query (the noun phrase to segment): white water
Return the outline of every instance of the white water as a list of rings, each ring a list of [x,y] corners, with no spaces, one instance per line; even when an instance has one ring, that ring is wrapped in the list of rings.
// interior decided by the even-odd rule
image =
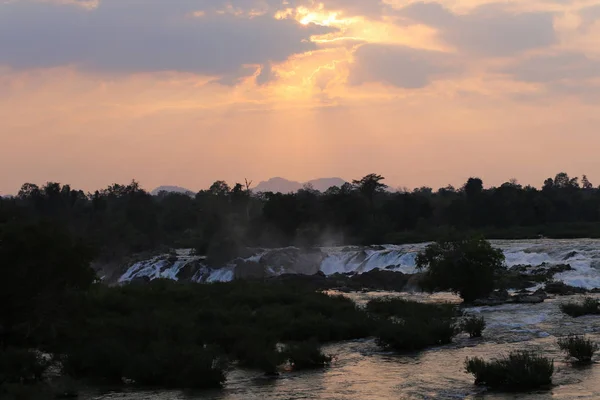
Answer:
[[[583,239],[567,240],[542,240],[492,241],[492,245],[504,251],[507,266],[522,265],[538,266],[543,263],[551,264],[570,264],[574,270],[555,275],[555,279],[560,280],[570,285],[590,289],[600,287],[600,240]],[[378,268],[407,273],[416,273],[415,260],[417,253],[425,247],[427,243],[406,245],[390,245],[374,248],[368,247],[322,248],[322,256],[318,269],[327,275],[338,273],[363,273]],[[178,280],[178,274],[187,266],[195,267],[196,271],[190,280],[198,282],[226,282],[234,279],[236,268],[235,264],[226,265],[222,268],[210,268],[205,265],[203,257],[193,256],[189,250],[179,250],[176,255],[164,255],[133,264],[118,281],[125,282],[144,277],[151,279],[164,278]],[[259,250],[244,261],[263,264],[268,275],[277,275],[286,273],[288,269],[298,271],[298,249]],[[280,265],[268,265],[267,258],[273,251],[285,254],[284,261],[278,261]]]

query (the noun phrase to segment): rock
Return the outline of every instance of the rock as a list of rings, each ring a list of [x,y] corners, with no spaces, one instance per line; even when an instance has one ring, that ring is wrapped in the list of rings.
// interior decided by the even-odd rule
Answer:
[[[535,296],[537,296],[543,298],[544,300],[548,298],[548,296],[544,289],[540,289],[542,288],[538,289],[532,294]]]
[[[476,306],[495,306],[504,304],[508,301],[504,300],[491,298],[481,298],[483,299],[478,299],[472,302],[471,305]]]
[[[498,289],[493,291],[489,297],[489,298],[497,300],[507,301],[510,297],[510,296],[507,290],[503,289]]]
[[[350,279],[353,284],[352,286],[358,286],[360,289],[365,288],[398,291],[402,290],[406,285],[408,281],[408,276],[400,272],[396,272],[377,269],[377,268],[361,274],[354,275]]]
[[[203,266],[200,262],[196,261],[192,261],[194,262],[190,262],[180,269],[176,276],[178,281],[185,282],[190,282],[195,275]]]
[[[262,266],[271,268],[282,273],[313,275],[320,271],[320,265],[327,255],[318,249],[310,250],[301,250],[297,248],[286,248],[271,251],[261,257],[259,262]]]
[[[405,292],[406,291],[412,292],[421,291],[421,283],[423,279],[424,274],[422,273],[415,273],[410,275],[408,274],[406,275],[408,278],[407,282],[404,288]]]
[[[266,278],[267,274],[266,267],[256,262],[248,261],[244,261],[242,262],[238,262],[234,270],[234,279],[237,280],[244,279],[242,280],[262,279]]]
[[[567,254],[563,259],[563,261],[565,261],[576,256],[578,253],[576,251],[572,251],[568,253]]]
[[[544,289],[546,293],[554,294],[559,295],[568,295],[577,293],[578,294],[587,293],[587,289],[575,287],[567,285],[563,282],[557,281],[553,281],[546,283]]]
[[[504,304],[510,301],[510,296],[507,290],[499,289],[494,291],[486,298],[479,299],[475,300],[472,304],[476,306],[495,306],[499,305]]]
[[[520,294],[512,297],[512,301],[515,303],[519,303],[532,304],[542,303],[544,301],[544,297],[539,295],[530,295]]]

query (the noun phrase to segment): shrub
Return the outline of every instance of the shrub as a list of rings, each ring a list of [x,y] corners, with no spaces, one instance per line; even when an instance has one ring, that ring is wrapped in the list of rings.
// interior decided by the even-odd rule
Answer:
[[[160,342],[153,345],[145,352],[136,354],[129,360],[125,372],[125,377],[133,380],[136,384],[144,386],[155,386],[171,388],[188,388],[192,389],[213,388],[220,388],[225,381],[223,367],[214,351],[199,346],[182,348],[173,343]]]
[[[423,251],[419,253],[416,260],[418,269],[425,270],[422,286],[429,290],[449,290],[459,294],[464,301],[470,302],[482,297],[488,296],[494,289],[494,283],[496,278],[504,268],[504,256],[501,250],[493,248],[484,238],[473,238],[448,241],[442,241],[431,244]]]
[[[480,337],[482,336],[482,333],[486,326],[485,318],[472,315],[465,317],[461,322],[460,327],[462,331],[468,333],[471,338]]]
[[[298,370],[317,368],[323,367],[327,365],[331,362],[332,358],[331,356],[323,354],[317,341],[306,341],[308,342],[295,343],[287,346],[285,353],[293,369]]]
[[[40,355],[28,350],[12,348],[0,349],[0,385],[7,384],[29,384],[41,381],[44,373],[51,364]]]
[[[583,364],[590,363],[593,355],[599,348],[598,344],[582,336],[571,335],[564,338],[560,338],[558,341],[558,345],[560,349],[568,353],[569,356],[575,358],[578,362]]]
[[[551,379],[554,371],[553,360],[547,358],[532,352],[524,351],[511,352],[508,356],[487,362],[480,358],[467,358],[465,362],[466,372],[473,374],[475,377],[475,384],[484,385],[496,389],[519,390],[528,390],[543,387],[551,384]]]
[[[600,314],[600,301],[596,299],[589,297],[585,297],[582,303],[573,302],[569,302],[561,304],[560,308],[562,312],[572,317],[577,317],[585,315],[594,314]]]
[[[451,320],[430,320],[424,321],[411,319],[406,321],[398,322],[389,321],[381,325],[376,335],[376,342],[379,346],[401,352],[422,350],[428,347],[447,344],[451,343],[456,332]]]
[[[232,356],[239,360],[241,366],[248,368],[261,370],[268,375],[273,375],[277,374],[277,368],[286,362],[285,355],[279,350],[274,342],[265,341],[260,338],[253,337],[249,337],[237,343],[233,351]]]
[[[450,304],[428,304],[400,299],[384,298],[371,300],[366,307],[368,312],[382,319],[376,334],[376,341],[380,346],[398,351],[417,351],[432,346],[441,345],[451,343],[452,337],[456,334],[452,319],[458,314],[456,307]]]

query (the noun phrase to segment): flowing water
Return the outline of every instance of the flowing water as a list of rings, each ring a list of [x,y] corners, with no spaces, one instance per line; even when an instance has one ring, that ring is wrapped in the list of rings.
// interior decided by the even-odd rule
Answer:
[[[414,273],[416,269],[415,259],[418,252],[424,248],[427,244],[412,244],[410,245],[391,245],[371,247],[322,248],[317,253],[311,252],[308,256],[298,249],[291,248],[263,250],[258,249],[252,256],[243,260],[239,259],[219,268],[211,268],[206,265],[204,258],[192,255],[189,251],[179,250],[174,255],[163,255],[131,265],[118,281],[124,282],[143,277],[151,279],[161,278],[178,279],[186,268],[191,266],[195,268],[189,280],[200,282],[226,282],[234,279],[235,263],[240,261],[257,263],[265,266],[269,275],[276,275],[286,273],[314,273],[319,270],[328,275],[339,273],[362,273],[378,268],[407,273]],[[557,240],[542,239],[539,240],[492,241],[492,245],[504,251],[507,266],[522,265],[536,266],[543,263],[554,264],[570,264],[574,269],[557,275],[556,279],[561,280],[570,285],[591,289],[600,286],[600,239]]]
[[[99,399],[143,400],[236,400],[265,399],[282,400],[305,399],[359,400],[410,399],[575,399],[600,399],[600,365],[573,368],[556,346],[556,338],[571,333],[584,333],[596,340],[600,340],[600,316],[586,316],[574,319],[563,314],[558,309],[560,302],[578,299],[576,295],[549,300],[539,304],[513,304],[494,307],[472,307],[465,311],[483,315],[487,322],[484,338],[471,340],[467,335],[459,335],[451,345],[435,348],[413,355],[398,355],[380,350],[372,340],[345,342],[323,347],[325,352],[335,356],[330,368],[308,372],[284,371],[278,379],[268,379],[256,372],[240,370],[230,370],[225,388],[218,391],[189,392],[175,391],[142,391],[90,392],[80,397],[85,400]],[[465,357],[477,356],[489,359],[520,349],[539,350],[555,360],[554,386],[550,390],[523,394],[488,393],[473,384],[473,377],[463,371]],[[450,301],[459,302],[454,295],[441,293],[431,296],[420,294],[393,294],[378,292],[372,293],[347,294],[361,304],[375,296],[392,295],[428,302]]]
[[[224,389],[217,391],[192,392],[172,391],[130,391],[105,392],[91,391],[80,397],[85,400],[97,399],[148,400],[240,400],[263,399],[286,400],[299,399],[364,400],[405,399],[488,399],[492,400],[519,399],[600,399],[600,365],[577,367],[570,365],[556,345],[557,338],[572,333],[586,333],[590,338],[600,341],[600,316],[569,317],[559,312],[559,303],[580,298],[568,296],[546,300],[539,304],[509,304],[492,307],[471,307],[465,311],[484,316],[487,326],[482,339],[471,339],[464,335],[458,336],[451,345],[430,349],[414,355],[398,355],[380,350],[372,339],[333,344],[325,347],[324,352],[335,355],[332,365],[322,370],[307,372],[285,371],[276,379],[268,379],[256,372],[235,369],[229,372]],[[487,359],[502,356],[510,350],[535,349],[555,360],[554,386],[550,390],[522,394],[488,393],[473,384],[473,377],[463,371],[465,357],[479,356]],[[588,288],[600,287],[600,240],[536,240],[532,241],[496,241],[492,243],[505,252],[507,266],[569,263],[574,269],[554,277],[571,285]],[[424,245],[386,246],[382,248],[338,248],[322,249],[324,255],[319,269],[328,275],[337,272],[364,272],[374,268],[386,268],[406,272],[413,272],[415,255]],[[388,293],[348,293],[359,305],[376,296],[391,295],[427,302],[459,302],[458,298],[450,294]],[[157,261],[150,261],[142,266],[135,265],[125,274],[125,282],[145,270],[147,275],[178,278],[171,268],[183,268],[172,261],[169,268],[156,268]],[[232,267],[211,271],[204,269],[209,278],[201,281],[230,280],[233,276]],[[184,264],[195,258],[184,254],[176,261]],[[253,257],[258,262],[266,252]]]

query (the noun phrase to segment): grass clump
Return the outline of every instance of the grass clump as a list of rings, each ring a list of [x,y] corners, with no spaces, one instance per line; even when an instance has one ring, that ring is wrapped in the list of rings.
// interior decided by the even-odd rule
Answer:
[[[466,372],[473,374],[475,377],[475,384],[487,386],[494,389],[523,391],[540,388],[551,384],[554,370],[553,360],[535,353],[527,351],[516,351],[500,359],[490,361],[486,361],[478,357],[472,358],[467,358],[465,362]]]
[[[600,301],[596,299],[589,297],[585,297],[581,303],[575,302],[569,302],[561,304],[560,308],[562,312],[572,317],[579,317],[585,315],[591,315],[600,314]]]
[[[588,364],[592,362],[593,355],[599,348],[598,344],[593,341],[582,336],[571,335],[564,338],[560,338],[557,343],[560,349],[568,353],[569,356],[577,359],[577,362],[583,364]]]
[[[290,364],[294,370],[300,370],[320,368],[324,367],[330,364],[332,357],[323,353],[317,341],[308,341],[306,342],[296,343],[288,345],[285,352]]]
[[[399,299],[384,298],[371,300],[366,307],[367,311],[379,319],[380,325],[376,335],[376,343],[382,347],[398,351],[418,351],[428,347],[451,343],[453,336],[457,333],[454,324],[454,318],[459,314],[455,306],[448,304],[428,304]]]
[[[464,332],[468,333],[471,338],[481,337],[482,333],[486,326],[485,318],[473,315],[469,315],[461,321],[460,328]]]

